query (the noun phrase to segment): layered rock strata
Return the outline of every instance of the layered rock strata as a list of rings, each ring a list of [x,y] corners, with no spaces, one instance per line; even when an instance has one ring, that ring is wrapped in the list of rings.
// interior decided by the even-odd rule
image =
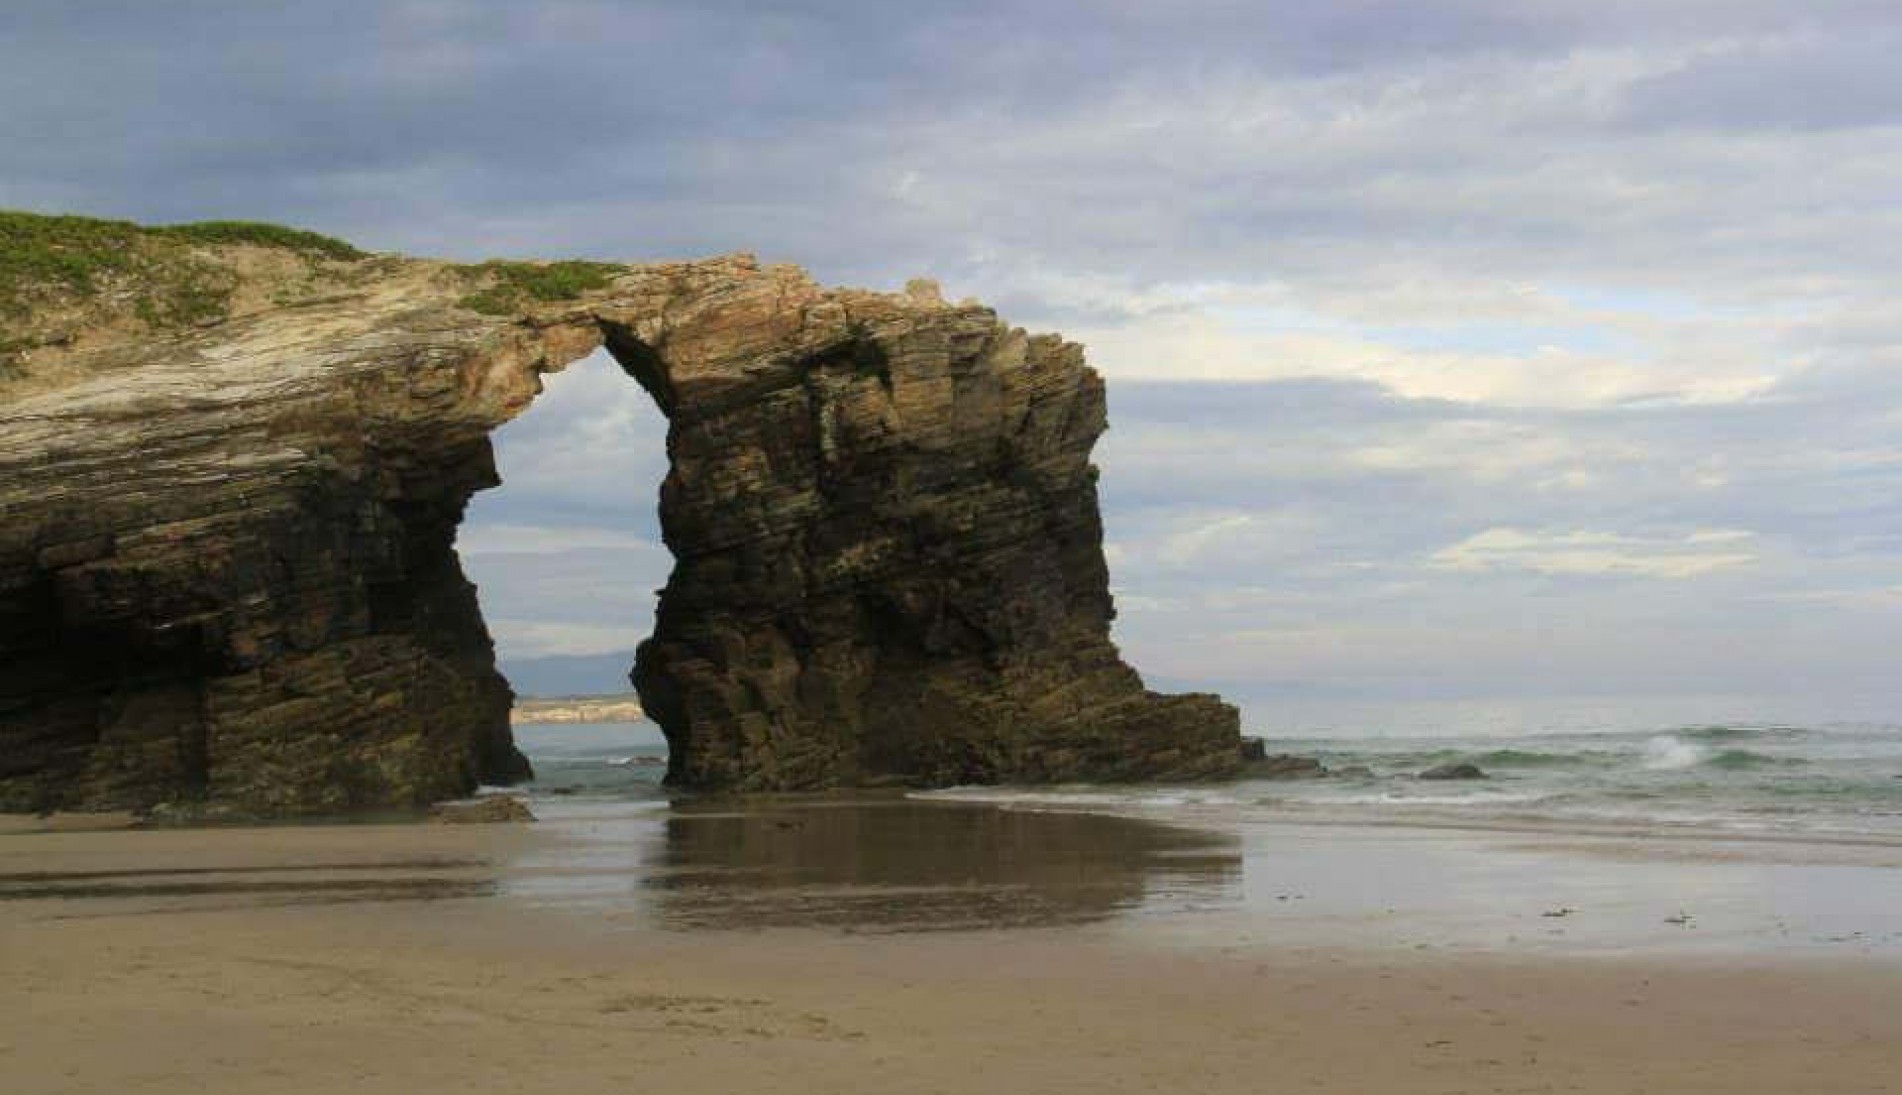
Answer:
[[[671,742],[670,780],[686,786],[768,790],[872,784],[1209,777],[1237,764],[1237,713],[1214,697],[1151,694],[1109,643],[1110,602],[1090,449],[1105,425],[1103,385],[1075,345],[1009,328],[979,304],[946,304],[926,285],[898,295],[822,289],[799,271],[738,258],[618,268],[564,299],[472,304],[467,269],[389,258],[335,264],[318,292],[262,294],[213,325],[159,333],[103,323],[20,359],[0,381],[0,810],[145,809],[180,802],[261,815],[414,806],[529,774],[508,733],[510,694],[452,544],[469,495],[498,483],[487,435],[539,392],[541,376],[605,345],[668,415],[671,470],[661,490],[661,522],[677,563],[634,676],[643,704]],[[246,273],[244,247],[199,256]]]

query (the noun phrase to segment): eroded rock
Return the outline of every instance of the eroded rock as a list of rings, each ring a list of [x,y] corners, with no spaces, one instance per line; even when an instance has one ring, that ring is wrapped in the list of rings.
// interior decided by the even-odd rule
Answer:
[[[1331,774],[1317,758],[1287,754],[1274,754],[1248,763],[1243,770],[1243,775],[1250,779],[1273,780],[1294,780],[1326,778]]]
[[[819,288],[799,270],[735,258],[614,268],[568,301],[471,294],[469,270],[381,257],[324,265],[322,292],[263,291],[240,280],[233,310],[214,325],[154,333],[104,322],[17,361],[0,385],[0,810],[135,809],[195,800],[268,815],[426,804],[529,774],[508,730],[509,693],[452,542],[468,496],[497,483],[487,434],[531,402],[541,376],[605,344],[668,414],[671,470],[660,492],[663,529],[677,561],[635,675],[644,707],[669,735],[673,783],[758,790],[866,784],[1211,777],[1238,767],[1237,712],[1214,696],[1152,694],[1109,643],[1110,604],[1090,450],[1105,424],[1103,383],[1074,344],[1010,328],[976,303],[947,304],[924,284],[894,295]]]
[[[654,637],[641,648],[635,678],[645,709],[669,732],[673,782],[761,791],[889,781],[929,785],[1007,780],[1195,778],[1234,770],[1238,724],[1234,709],[1209,696],[1164,697],[1146,691],[1109,642],[1110,603],[1090,449],[1106,425],[1103,384],[1074,344],[1005,327],[983,306],[947,304],[916,287],[905,296],[828,292],[782,271],[729,284],[669,309],[666,329],[648,329],[603,310],[608,345],[669,412],[672,469],[661,491],[661,524],[678,562],[663,594]]]

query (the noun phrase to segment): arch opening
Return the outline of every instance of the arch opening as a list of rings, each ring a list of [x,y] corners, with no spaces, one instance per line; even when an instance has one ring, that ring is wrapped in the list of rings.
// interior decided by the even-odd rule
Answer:
[[[597,351],[563,369],[542,374],[543,391],[524,412],[490,435],[500,485],[474,494],[457,535],[457,548],[495,648],[497,668],[515,693],[514,738],[536,772],[536,785],[561,790],[604,789],[657,782],[666,742],[657,726],[639,715],[630,679],[637,644],[651,633],[657,599],[673,561],[661,538],[655,494],[667,471],[663,401],[652,385],[620,362],[636,352],[624,344]]]

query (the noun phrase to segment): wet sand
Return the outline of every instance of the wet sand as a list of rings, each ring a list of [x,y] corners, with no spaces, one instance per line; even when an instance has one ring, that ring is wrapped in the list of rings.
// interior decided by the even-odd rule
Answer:
[[[1818,925],[1862,923],[1859,901],[1900,875],[1887,850],[1701,858],[1677,844],[1575,842],[1528,836],[1336,829],[1207,834],[1089,816],[884,803],[701,804],[680,812],[564,803],[532,828],[387,826],[0,835],[0,1073],[9,1092],[741,1091],[1668,1092],[1862,1093],[1891,1090],[1902,1059],[1902,964],[1875,924],[1834,942]],[[1833,914],[1776,905],[1778,871],[1842,870]],[[1689,924],[1663,924],[1643,887],[1681,876],[1702,901]],[[1559,884],[1574,912],[1546,918],[1541,886]],[[1757,893],[1787,934],[1743,914]]]

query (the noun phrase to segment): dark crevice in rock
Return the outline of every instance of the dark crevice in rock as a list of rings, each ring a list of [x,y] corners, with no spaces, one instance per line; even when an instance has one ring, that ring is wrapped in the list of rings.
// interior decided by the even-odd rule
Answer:
[[[620,325],[603,324],[606,348],[623,370],[647,391],[663,414],[671,417],[678,401],[670,386],[665,368],[658,351]]]

